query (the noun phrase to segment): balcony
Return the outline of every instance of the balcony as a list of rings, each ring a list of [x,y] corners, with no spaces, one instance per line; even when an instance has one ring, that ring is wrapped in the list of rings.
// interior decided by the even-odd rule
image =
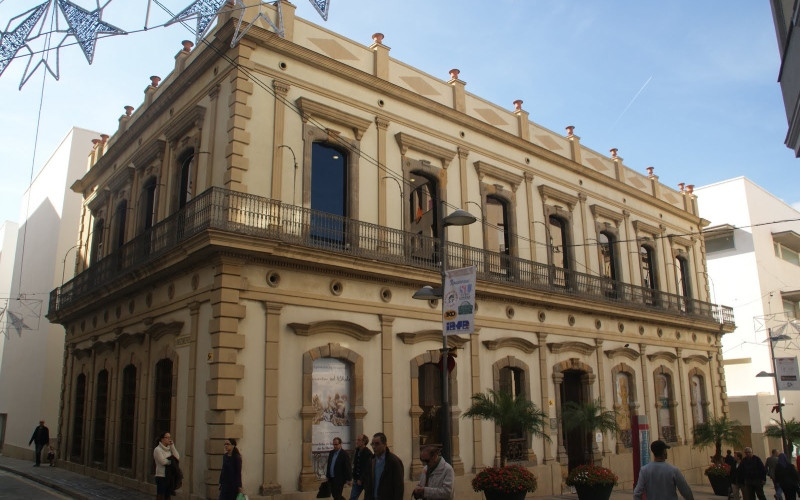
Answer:
[[[214,187],[193,199],[182,209],[95,263],[67,283],[51,292],[48,317],[53,317],[64,310],[83,302],[100,287],[111,285],[115,280],[176,249],[197,234],[210,230],[302,246],[385,263],[396,266],[410,266],[438,273],[440,268],[437,239],[307,209],[261,197]],[[478,280],[519,288],[547,292],[634,309],[654,311],[715,322],[730,330],[735,325],[731,308],[540,263],[454,243],[448,243],[445,251],[449,268],[477,266]]]

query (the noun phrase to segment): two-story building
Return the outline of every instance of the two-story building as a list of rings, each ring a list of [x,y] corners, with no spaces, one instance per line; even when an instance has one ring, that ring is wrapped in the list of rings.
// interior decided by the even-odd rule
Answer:
[[[67,345],[60,451],[71,468],[141,489],[152,488],[152,449],[158,434],[169,429],[183,457],[184,493],[214,498],[225,438],[237,437],[244,460],[245,489],[251,497],[314,498],[333,436],[340,436],[349,450],[358,435],[386,432],[391,448],[404,461],[408,482],[418,478],[420,445],[440,442],[442,314],[439,302],[412,299],[420,286],[440,283],[441,254],[450,268],[477,266],[476,334],[446,338],[456,361],[449,374],[451,438],[457,498],[478,498],[468,483],[474,471],[499,461],[499,429],[489,422],[461,419],[473,394],[496,388],[526,396],[547,413],[549,440],[513,433],[512,460],[530,466],[539,477],[538,494],[561,494],[564,471],[589,459],[611,466],[628,487],[633,481],[632,414],[647,417],[652,434],[673,444],[671,459],[699,481],[709,453],[690,446],[694,423],[727,412],[719,339],[734,327],[730,309],[709,303],[700,219],[691,189],[676,191],[661,184],[651,170],[645,174],[628,169],[613,148],[609,157],[584,147],[571,125],[559,134],[530,121],[521,99],[504,108],[468,93],[457,68],[444,80],[392,59],[380,33],[367,46],[295,17],[293,5],[280,1],[286,37],[277,36],[261,19],[231,46],[239,19],[222,16],[218,27],[193,51],[188,43],[177,55],[174,73],[147,86],[143,104],[121,117],[119,130],[95,152],[90,170],[72,186],[84,196],[79,274],[52,293],[48,318],[66,327]],[[565,403],[598,399],[618,411],[621,433],[600,438],[564,429],[559,418]],[[449,229],[444,247],[442,217],[456,209],[471,211],[481,223]],[[273,16],[276,6],[261,4]]]

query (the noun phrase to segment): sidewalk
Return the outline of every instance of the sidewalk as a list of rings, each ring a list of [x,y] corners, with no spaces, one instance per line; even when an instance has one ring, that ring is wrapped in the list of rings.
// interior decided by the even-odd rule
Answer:
[[[129,489],[57,467],[50,467],[44,464],[40,467],[34,467],[30,461],[15,459],[0,455],[0,469],[13,473],[42,484],[73,498],[81,500],[95,500],[99,499],[114,500],[151,500],[151,496],[138,491]],[[720,500],[726,498],[714,495],[710,484],[691,485],[695,500]],[[612,491],[611,500],[631,500],[633,496],[633,490],[620,490]],[[577,494],[565,494],[548,497],[537,497],[570,500],[577,500]],[[768,499],[774,498],[774,490],[769,480],[763,489]]]
[[[151,496],[138,491],[132,490],[57,467],[49,467],[45,461],[40,467],[34,467],[31,461],[22,460],[0,456],[0,469],[15,474],[44,485],[72,498],[80,500],[96,500],[100,499],[117,500],[152,500]]]

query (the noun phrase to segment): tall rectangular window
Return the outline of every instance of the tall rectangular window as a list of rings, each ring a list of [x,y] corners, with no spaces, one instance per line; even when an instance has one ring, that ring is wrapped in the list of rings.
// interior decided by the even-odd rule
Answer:
[[[106,427],[107,421],[108,387],[108,370],[103,370],[98,373],[96,388],[96,394],[94,424],[92,460],[95,462],[103,462],[105,458]]]
[[[321,241],[343,245],[346,239],[345,230],[345,219],[348,215],[348,197],[347,156],[343,151],[323,143],[316,142],[312,144],[311,203],[311,209],[316,212],[311,214],[311,236]]]
[[[86,376],[80,373],[76,379],[75,388],[75,405],[73,411],[72,434],[71,438],[72,442],[70,453],[73,458],[82,456],[83,442],[83,432],[85,408]]]
[[[155,381],[154,420],[154,431],[155,437],[170,431],[173,375],[172,373],[173,363],[170,359],[162,359],[156,365]]]
[[[133,463],[133,457],[135,442],[136,382],[136,367],[133,365],[127,365],[123,371],[122,382],[122,390],[120,408],[120,427],[119,450],[118,462],[120,467],[125,468],[131,468]]]

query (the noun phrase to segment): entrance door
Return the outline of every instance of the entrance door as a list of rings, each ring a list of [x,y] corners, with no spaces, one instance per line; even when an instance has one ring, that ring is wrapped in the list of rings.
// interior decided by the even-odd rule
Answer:
[[[591,457],[587,455],[587,448],[589,444],[588,435],[579,429],[574,429],[570,431],[563,429],[564,442],[568,457],[568,469],[570,470],[577,466],[591,462]],[[571,401],[582,403],[586,400],[583,378],[586,372],[577,370],[568,370],[563,372],[564,378],[563,382],[561,386],[562,390],[561,399],[562,405],[561,412],[563,413],[565,405]]]

